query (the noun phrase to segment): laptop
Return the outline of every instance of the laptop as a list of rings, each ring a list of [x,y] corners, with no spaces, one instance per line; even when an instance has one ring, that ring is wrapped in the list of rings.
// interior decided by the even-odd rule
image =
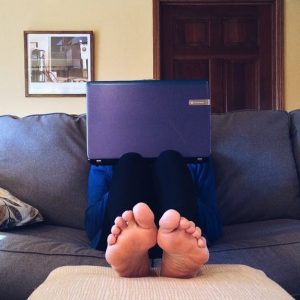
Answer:
[[[200,161],[209,156],[211,152],[211,108],[208,82],[199,80],[144,80],[142,81],[95,81],[87,83],[87,155],[90,162],[94,164],[113,164],[124,154],[130,152],[138,153],[149,159],[155,159],[163,150],[177,150],[189,162]]]

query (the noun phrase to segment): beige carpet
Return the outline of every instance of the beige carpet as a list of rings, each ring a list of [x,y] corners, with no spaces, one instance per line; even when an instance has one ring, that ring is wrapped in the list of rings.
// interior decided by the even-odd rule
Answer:
[[[51,272],[47,279],[35,290],[29,298],[31,300],[54,300],[58,299],[63,300],[85,300],[110,299],[127,300],[140,299],[181,300],[186,299],[190,300],[195,299],[269,299],[294,299],[277,284],[271,280],[261,271],[242,265],[207,265],[202,268],[200,275],[192,279],[175,279],[157,276],[140,278],[121,278],[117,276],[111,268],[92,266],[68,266],[59,268]]]

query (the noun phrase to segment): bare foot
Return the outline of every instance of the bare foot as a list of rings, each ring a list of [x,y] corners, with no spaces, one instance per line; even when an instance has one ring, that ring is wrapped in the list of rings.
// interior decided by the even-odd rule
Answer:
[[[122,217],[117,217],[115,221],[115,225],[112,227],[111,232],[107,239],[108,244],[105,256],[107,261],[118,274],[123,277],[135,277],[148,276],[150,272],[150,266],[148,254],[148,250],[156,244],[157,238],[157,229],[154,220],[154,215],[150,208],[144,203],[139,203],[134,206],[133,211],[125,211],[122,215]]]
[[[175,210],[170,209],[164,213],[159,222],[160,227],[158,233],[157,240],[158,244],[163,250],[161,270],[161,276],[181,278],[190,278],[196,276],[202,265],[208,261],[209,257],[209,253],[206,244],[205,238],[201,236],[201,231],[199,227],[195,227],[194,223],[180,216],[180,214]]]

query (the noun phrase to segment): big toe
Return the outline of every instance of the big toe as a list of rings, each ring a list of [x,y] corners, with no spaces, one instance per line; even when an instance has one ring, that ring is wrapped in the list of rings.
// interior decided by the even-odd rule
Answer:
[[[154,214],[150,208],[147,204],[141,202],[141,203],[136,204],[133,208],[133,212],[134,218],[138,225],[141,227],[146,229],[155,227],[154,218]]]
[[[159,222],[160,228],[160,230],[167,232],[170,232],[175,230],[179,227],[181,215],[176,211],[177,210],[171,209],[169,210],[168,210],[164,213]]]

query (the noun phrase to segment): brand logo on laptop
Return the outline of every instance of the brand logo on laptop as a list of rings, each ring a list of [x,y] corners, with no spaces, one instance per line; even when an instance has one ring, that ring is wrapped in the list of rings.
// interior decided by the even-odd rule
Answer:
[[[197,106],[210,105],[210,99],[190,99],[189,101],[189,105],[192,106]]]

